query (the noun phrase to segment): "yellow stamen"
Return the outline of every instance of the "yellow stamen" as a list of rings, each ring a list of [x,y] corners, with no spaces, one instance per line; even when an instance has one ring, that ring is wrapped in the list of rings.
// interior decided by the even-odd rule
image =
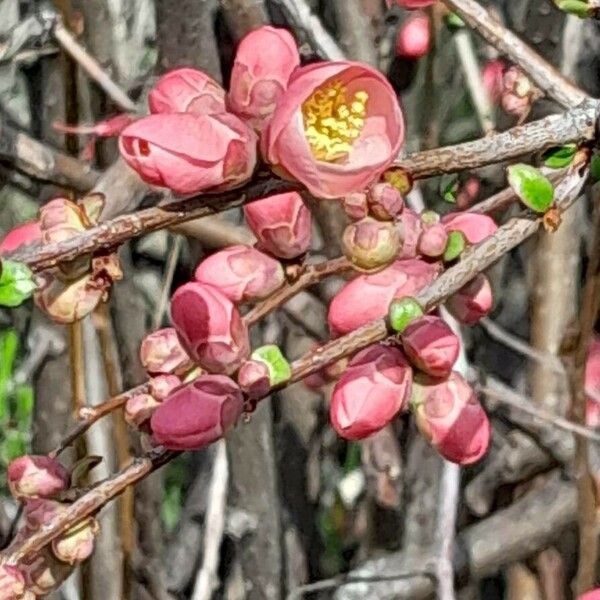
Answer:
[[[352,148],[353,142],[360,137],[361,131],[364,125],[369,97],[368,93],[364,91],[358,91],[349,100],[345,87],[339,82],[330,82],[319,88],[303,103],[302,110],[305,135],[315,159],[331,162],[347,157]]]

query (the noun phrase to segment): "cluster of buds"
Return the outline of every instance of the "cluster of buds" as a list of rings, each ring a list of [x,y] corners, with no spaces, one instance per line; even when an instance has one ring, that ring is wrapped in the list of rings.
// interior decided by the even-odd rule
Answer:
[[[164,75],[149,93],[150,116],[135,121],[121,132],[119,146],[123,158],[147,183],[168,188],[179,194],[194,194],[235,188],[250,180],[257,163],[258,145],[263,159],[278,173],[303,183],[315,197],[335,198],[367,187],[381,176],[397,155],[404,140],[404,123],[394,90],[379,72],[367,65],[348,61],[323,62],[301,67],[297,45],[288,31],[271,27],[262,27],[250,33],[239,45],[227,92],[206,74],[192,69],[180,69]]]
[[[75,567],[87,559],[93,552],[95,538],[100,530],[96,521],[92,516],[74,525],[55,539],[45,548],[24,558],[15,567],[0,563],[0,597],[12,600],[31,600],[45,596],[58,588],[71,573]],[[8,466],[7,475],[9,488],[14,498],[23,504],[23,519],[10,546],[17,546],[34,533],[43,528],[57,515],[69,510],[69,504],[52,499],[71,486],[70,474],[57,460],[44,456],[26,455],[15,460]]]

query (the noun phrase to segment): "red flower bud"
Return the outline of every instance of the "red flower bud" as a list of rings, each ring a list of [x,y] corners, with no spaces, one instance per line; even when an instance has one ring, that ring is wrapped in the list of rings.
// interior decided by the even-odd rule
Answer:
[[[487,62],[482,69],[482,82],[487,92],[490,101],[495,105],[499,103],[502,93],[504,85],[503,82],[504,76],[504,72],[506,68],[506,63],[500,59],[496,59]]]
[[[490,283],[486,276],[479,274],[470,282],[450,297],[446,302],[446,306],[453,316],[463,323],[468,324],[473,324],[490,313],[493,307],[493,295]]]
[[[415,258],[418,254],[418,245],[420,237],[423,231],[423,224],[419,215],[415,212],[407,208],[399,215],[397,224],[402,244],[401,252],[399,257],[404,259]]]
[[[204,72],[190,68],[181,68],[167,72],[161,77],[149,93],[148,100],[150,112],[154,114],[169,113],[188,113],[196,115],[211,115],[225,112],[225,91],[220,85]]]
[[[458,338],[444,320],[436,316],[425,316],[408,325],[402,335],[403,348],[411,363],[424,372],[435,377],[447,377],[451,373],[452,368],[458,357],[460,349],[460,343]]]
[[[267,395],[270,389],[270,375],[268,367],[264,362],[255,360],[250,360],[245,362],[240,369],[237,377],[238,383],[242,391],[251,399],[257,399]]]
[[[246,204],[243,209],[247,223],[259,240],[259,247],[280,258],[291,259],[303,254],[309,249],[311,238],[311,215],[308,209],[297,192],[290,192],[273,196]]]
[[[393,223],[380,221],[367,217],[360,221],[347,225],[343,235],[343,250],[345,255],[357,270],[368,271],[381,269],[393,261],[396,257],[400,248],[400,239],[398,231]]]
[[[16,500],[22,500],[28,498],[48,498],[70,487],[70,475],[63,465],[55,459],[42,455],[24,455],[12,461],[7,468],[7,475],[8,485],[11,493]]]
[[[413,385],[413,396],[412,400],[416,423],[421,433],[437,450],[446,459],[457,464],[468,465],[478,461],[487,451],[491,435],[489,419],[468,383],[458,373],[452,372],[448,379],[415,378]]]
[[[370,210],[377,219],[384,220],[392,220],[401,213],[404,208],[404,201],[401,194],[398,189],[389,183],[376,183],[369,189],[368,196],[368,205]]]
[[[459,212],[455,213],[450,213],[444,216],[441,221],[448,232],[455,231],[461,231],[470,244],[477,244],[495,233],[497,229],[497,226],[493,219],[487,215],[467,212]]]
[[[249,246],[239,245],[233,245],[215,253],[202,261],[198,266],[195,272],[195,280],[213,286],[234,302],[259,300],[268,297],[284,283],[285,275],[281,264],[269,256]]]
[[[440,257],[444,252],[448,242],[448,234],[446,228],[440,222],[429,226],[424,226],[423,232],[419,238],[418,247],[419,253],[425,256],[432,257]]]
[[[470,177],[460,185],[458,192],[456,194],[456,204],[459,209],[465,210],[472,206],[480,192],[481,186],[480,180],[474,177]]]
[[[420,290],[433,281],[439,272],[439,266],[416,259],[408,259],[396,261],[382,271],[375,274],[359,276],[345,285],[330,303],[328,314],[328,323],[333,335],[339,336],[350,332],[376,319],[386,317],[390,302],[395,298],[416,295]]]
[[[25,248],[32,246],[41,241],[42,234],[40,229],[39,222],[35,221],[30,221],[14,227],[4,236],[0,242],[0,255],[8,254],[20,248]]]
[[[243,38],[238,47],[231,75],[230,87],[227,99],[230,110],[248,122],[258,130],[262,129],[273,113],[279,100],[287,88],[289,79],[292,73],[301,63],[296,43],[288,31],[268,26],[263,26],[251,32]]]
[[[171,374],[182,375],[191,369],[193,364],[190,358],[180,343],[176,330],[171,327],[158,330],[147,335],[143,340],[140,347],[140,355],[141,363],[149,374]]]
[[[156,442],[171,450],[190,450],[202,448],[222,438],[237,421],[242,413],[244,400],[239,387],[230,378],[220,375],[203,375],[195,380],[175,390],[169,397],[154,413],[151,420],[151,429]]]
[[[251,177],[256,163],[256,135],[245,124],[232,114],[224,113],[217,115],[194,115],[185,113],[151,115],[133,123],[123,131],[119,139],[120,152],[124,159],[147,183],[168,188],[179,194],[197,194],[204,191],[230,189],[242,185]]]
[[[344,211],[351,219],[356,220],[362,219],[368,215],[368,210],[367,195],[363,192],[354,192],[344,197],[343,204]]]
[[[234,304],[216,288],[197,282],[191,282],[180,287],[173,296],[171,302],[171,318],[184,347],[193,360],[208,371],[229,374],[235,372],[250,353],[250,347],[247,328]]]
[[[152,395],[147,393],[143,393],[141,394],[137,394],[128,399],[125,405],[124,413],[124,417],[127,423],[132,427],[139,428],[151,418],[154,412],[162,403]]]
[[[154,398],[159,401],[163,401],[175,388],[179,387],[182,383],[181,379],[174,375],[160,375],[151,378],[149,382],[149,392],[152,396]]]
[[[418,12],[413,15],[409,16],[407,20],[403,23],[398,31],[395,48],[397,56],[404,57],[411,59],[417,59],[423,57],[429,52],[431,41],[431,31],[429,17],[422,12]]]
[[[93,551],[95,538],[99,531],[99,526],[96,520],[92,517],[88,517],[52,541],[52,550],[55,556],[61,561],[73,565],[82,562],[91,556]]]
[[[378,431],[387,425],[406,405],[411,392],[412,372],[401,351],[395,348],[378,344],[367,348],[356,355],[350,362],[347,369],[336,384],[332,395],[330,409],[330,419],[334,428],[341,437],[353,440],[362,439]]]
[[[519,118],[520,120],[524,120],[529,113],[533,103],[537,98],[539,93],[532,82],[527,75],[517,67],[514,66],[507,69],[503,78],[503,88],[501,98],[501,104],[504,111]]]

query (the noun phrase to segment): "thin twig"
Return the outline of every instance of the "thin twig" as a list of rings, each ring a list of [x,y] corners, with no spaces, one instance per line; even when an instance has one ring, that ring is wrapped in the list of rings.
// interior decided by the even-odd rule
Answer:
[[[78,414],[81,409],[85,408],[86,404],[84,355],[83,344],[83,333],[81,321],[77,321],[68,325],[69,337],[69,345],[71,385],[73,405],[74,413]]]
[[[153,321],[153,329],[158,329],[162,323],[165,312],[167,308],[174,276],[177,266],[183,244],[183,238],[179,235],[175,235],[173,239],[173,243],[167,258],[165,273],[164,273],[160,295]]]

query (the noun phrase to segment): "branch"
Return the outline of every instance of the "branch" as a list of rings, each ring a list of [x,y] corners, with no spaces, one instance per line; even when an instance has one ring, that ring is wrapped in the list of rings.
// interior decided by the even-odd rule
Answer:
[[[585,93],[560,74],[552,65],[547,62],[517,36],[498,21],[484,8],[474,0],[443,0],[448,8],[457,12],[462,19],[488,42],[526,72],[541,90],[566,108],[571,108],[579,105],[589,98]]]

